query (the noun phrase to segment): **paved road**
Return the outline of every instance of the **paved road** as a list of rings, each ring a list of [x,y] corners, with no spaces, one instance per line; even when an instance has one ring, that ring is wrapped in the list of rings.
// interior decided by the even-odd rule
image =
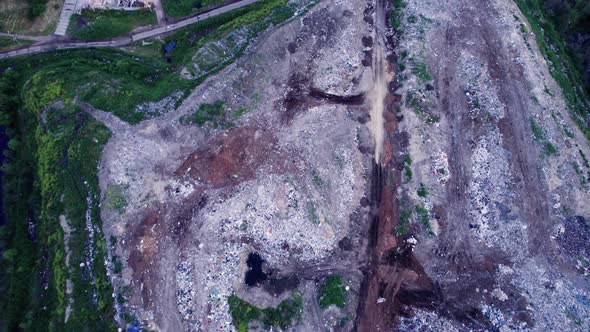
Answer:
[[[156,13],[157,19],[158,24],[163,25],[161,24],[165,24],[167,20],[166,17],[163,7],[162,0],[156,0],[152,3],[154,4],[154,9]]]
[[[56,30],[55,31],[55,35],[64,36],[66,35],[67,30],[70,20],[71,16],[74,14],[76,6],[78,0],[65,0],[60,15]]]
[[[242,0],[210,11],[196,16],[185,19],[175,23],[158,27],[148,30],[130,35],[132,36],[121,37],[107,41],[85,42],[71,42],[51,41],[47,43],[41,43],[25,48],[4,53],[0,53],[0,59],[19,56],[64,49],[71,49],[89,47],[120,47],[131,43],[137,41],[168,33],[182,28],[206,19],[223,14],[259,1],[260,0]]]

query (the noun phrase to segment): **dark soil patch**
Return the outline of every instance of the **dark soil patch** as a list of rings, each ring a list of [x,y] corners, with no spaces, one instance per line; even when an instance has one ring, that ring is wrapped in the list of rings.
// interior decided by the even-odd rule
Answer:
[[[273,171],[281,172],[286,169],[286,159],[275,148],[276,139],[270,132],[265,129],[249,126],[230,129],[225,133],[212,139],[200,149],[190,155],[174,174],[178,176],[187,176],[203,184],[217,188],[238,184],[255,178],[257,170],[264,164],[273,164]]]

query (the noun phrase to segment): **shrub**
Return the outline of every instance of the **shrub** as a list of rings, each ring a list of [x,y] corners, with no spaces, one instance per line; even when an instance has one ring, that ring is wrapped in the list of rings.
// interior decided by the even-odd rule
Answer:
[[[339,275],[334,275],[327,278],[320,287],[318,297],[318,302],[321,309],[325,309],[332,305],[342,309],[346,305],[347,296],[345,288],[342,283],[342,277]]]

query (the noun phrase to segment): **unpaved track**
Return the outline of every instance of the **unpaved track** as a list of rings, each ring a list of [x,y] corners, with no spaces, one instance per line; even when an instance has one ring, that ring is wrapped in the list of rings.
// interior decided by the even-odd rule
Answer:
[[[375,153],[374,155],[376,162],[380,162],[381,155],[383,150],[384,128],[383,114],[385,97],[387,92],[386,71],[386,66],[384,52],[383,37],[380,33],[379,24],[378,22],[376,32],[376,43],[374,49],[374,59],[373,63],[374,83],[372,88],[369,94],[371,103],[370,122],[369,126],[373,135],[375,143]],[[377,15],[382,16],[378,11]]]
[[[390,103],[386,103],[386,97],[389,93],[387,85],[392,75],[388,72],[389,68],[385,54],[386,50],[385,29],[385,4],[383,0],[376,0],[375,5],[375,41],[373,65],[374,81],[370,95],[371,121],[369,125],[373,135],[375,143],[374,163],[371,178],[371,225],[366,234],[369,239],[367,251],[368,261],[360,291],[355,327],[356,331],[389,331],[393,328],[395,309],[395,298],[401,283],[409,277],[408,272],[397,264],[390,264],[388,257],[398,244],[393,233],[398,213],[397,207],[398,202],[393,194],[399,185],[399,173],[392,165],[392,157],[382,158],[383,149],[389,150],[389,156],[393,150],[392,132],[397,126],[394,120],[390,120],[388,127],[390,132],[385,131],[384,111],[393,107]]]

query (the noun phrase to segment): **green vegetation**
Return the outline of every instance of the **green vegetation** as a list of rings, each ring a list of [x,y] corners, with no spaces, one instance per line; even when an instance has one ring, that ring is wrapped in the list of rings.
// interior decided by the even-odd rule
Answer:
[[[122,185],[114,184],[108,185],[106,196],[106,203],[108,208],[119,212],[120,214],[124,210],[127,205],[127,202],[125,198],[125,192],[126,188]]]
[[[76,39],[85,40],[98,40],[114,38],[131,32],[134,28],[157,23],[155,12],[145,9],[131,11],[117,10],[102,10],[84,9],[81,13],[73,15],[68,28],[68,35]]]
[[[45,12],[46,8],[46,0],[29,0],[31,4],[30,7],[30,16],[33,18],[40,16]]]
[[[169,17],[179,17],[188,16],[192,14],[196,14],[203,11],[216,6],[223,4],[227,0],[163,0],[162,3],[164,9],[166,13]]]
[[[180,120],[181,123],[190,124],[188,123],[196,124],[201,126],[209,122],[216,128],[220,126],[226,126],[225,117],[225,110],[223,101],[219,100],[212,104],[205,103],[200,105],[196,111],[192,115],[188,116],[181,117]]]
[[[581,149],[579,149],[579,153],[583,161],[585,167],[589,169],[590,169],[590,163],[588,159],[584,153]]]
[[[196,83],[181,78],[163,61],[135,56],[119,51],[107,49],[82,49],[78,50],[35,55],[27,58],[13,58],[4,62],[4,66],[15,68],[22,76],[30,78],[25,82],[27,86],[35,85],[40,89],[48,88],[43,94],[43,98],[52,99],[52,94],[66,102],[70,102],[77,96],[80,101],[89,103],[95,107],[113,113],[125,121],[132,123],[137,123],[146,117],[146,114],[136,110],[136,106],[142,103],[158,101],[170,95],[176,91],[184,91]]]
[[[403,16],[403,8],[407,7],[406,6],[406,3],[402,0],[395,0],[393,5],[392,12],[389,17],[390,17],[389,21],[389,25],[396,30],[396,31],[401,33],[400,29],[402,24]]]
[[[404,235],[408,233],[409,229],[409,228],[408,224],[412,217],[412,211],[404,210],[402,210],[400,214],[399,223],[399,224],[394,230],[397,235]]]
[[[406,95],[406,97],[405,101],[406,107],[410,108],[419,116],[424,114],[424,112],[420,103],[418,99],[414,94],[413,92],[409,91],[408,91]]]
[[[412,65],[412,74],[416,75],[416,76],[424,81],[431,81],[432,79],[428,71],[427,65],[423,62],[421,62],[415,59],[411,59]]]
[[[7,51],[11,50],[28,46],[32,44],[32,41],[28,40],[22,40],[6,37],[0,37],[0,51]]]
[[[418,196],[423,198],[427,197],[429,193],[427,188],[425,187],[423,183],[420,183],[420,186],[417,192]]]
[[[347,300],[347,296],[345,288],[342,283],[342,277],[339,275],[335,275],[327,277],[320,287],[318,297],[318,302],[321,309],[325,309],[332,305],[342,309],[345,305]]]
[[[324,187],[325,183],[323,179],[321,177],[319,173],[315,168],[313,171],[312,169],[312,181],[314,184],[318,189],[322,189]]]
[[[124,49],[132,53],[139,55],[143,57],[148,57],[159,58],[162,56],[162,52],[165,45],[162,40],[153,38],[141,40],[128,45]]]
[[[429,230],[430,228],[429,215],[429,213],[425,206],[421,205],[417,205],[415,208],[417,215],[422,224],[428,228]]]
[[[316,225],[320,223],[320,218],[318,214],[316,205],[315,203],[310,201],[310,202],[307,203],[307,207],[311,222]]]
[[[553,144],[549,142],[545,142],[544,147],[546,154],[550,155],[554,155],[557,154],[557,150]]]
[[[412,160],[409,154],[404,157],[404,171],[405,177],[404,182],[407,183],[411,182],[413,175],[411,168],[412,162]]]
[[[292,298],[282,301],[277,308],[269,308],[263,309],[256,307],[234,295],[228,297],[228,302],[234,325],[240,332],[244,332],[248,331],[248,325],[251,321],[256,320],[262,322],[267,328],[276,327],[284,330],[290,327],[300,319],[303,304],[301,295],[293,291]]]
[[[234,118],[238,119],[240,118],[248,112],[249,110],[245,108],[242,107],[238,109],[233,113]]]
[[[295,7],[287,4],[287,0],[264,0],[241,8],[197,23],[177,31],[166,38],[166,42],[176,41],[177,45],[168,55],[174,65],[189,65],[189,71],[193,71],[192,64],[196,49],[208,47],[208,55],[217,54],[209,60],[199,56],[199,61],[204,63],[204,68],[209,73],[214,73],[227,65],[243,54],[251,39],[267,28],[272,24],[278,24],[292,17],[295,12]],[[239,28],[245,28],[246,36],[238,36],[229,34]],[[226,50],[219,50],[222,43]]]
[[[583,81],[580,66],[577,66],[566,45],[563,40],[563,36],[557,31],[545,8],[539,0],[515,0],[521,11],[526,17],[536,38],[537,44],[548,62],[550,72],[561,88],[569,109],[579,127],[583,131],[586,138],[590,140],[590,129],[584,124],[589,115],[590,109],[590,104],[585,93]],[[589,14],[590,9],[586,9],[586,14],[581,10],[578,11],[574,10],[565,14],[577,20]],[[571,19],[563,20],[563,24],[569,24]],[[579,4],[587,2],[575,1]]]
[[[537,124],[535,120],[531,118],[530,122],[531,124],[531,128],[533,135],[534,139],[538,141],[541,141],[545,140],[545,134],[543,129]]]
[[[2,294],[7,294],[2,300],[0,311],[4,313],[2,330],[115,330],[112,291],[103,263],[106,257],[105,239],[101,233],[98,178],[96,172],[102,147],[111,135],[108,129],[77,108],[66,97],[59,81],[43,80],[32,71],[18,66],[5,71],[0,81],[0,122],[7,127],[7,134],[11,137],[10,150],[6,152],[11,161],[2,167],[6,174],[4,186],[5,204],[12,207],[6,211],[8,224],[1,228],[1,246],[9,252],[0,263],[4,268],[0,269]],[[63,233],[57,220],[61,214],[66,215],[72,229],[69,245],[71,249],[71,273],[66,269]],[[67,303],[65,285],[68,274],[74,285],[72,311],[68,324],[63,323]],[[35,241],[30,241],[28,222],[35,222]],[[63,107],[45,109],[57,99],[64,101]],[[84,262],[84,268],[78,267]]]
[[[181,117],[179,121],[185,124],[196,124],[202,126],[210,122],[215,129],[219,127],[224,128],[230,127],[234,125],[226,116],[227,111],[222,100],[218,100],[212,104],[207,103],[201,104],[193,114]],[[249,110],[244,108],[240,108],[231,114],[235,120],[239,118],[244,114]]]
[[[554,145],[548,140],[544,131],[542,127],[539,126],[533,118],[532,117],[530,121],[531,125],[531,129],[535,140],[543,145],[545,153],[548,155],[553,155],[557,153],[557,151]]]

